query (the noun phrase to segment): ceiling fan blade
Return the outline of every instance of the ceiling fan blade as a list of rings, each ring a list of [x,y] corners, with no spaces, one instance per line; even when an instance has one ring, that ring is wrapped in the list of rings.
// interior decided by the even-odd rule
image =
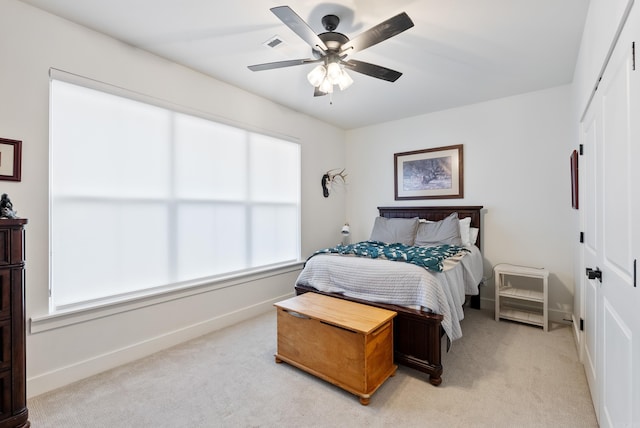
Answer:
[[[249,69],[253,71],[260,71],[281,68],[300,65],[308,64],[323,61],[322,59],[297,59],[295,60],[290,60],[275,62],[252,65],[248,66]]]
[[[315,97],[327,95],[327,93],[320,91],[318,87],[314,87],[314,94],[313,96]]]
[[[373,77],[391,82],[395,82],[402,74],[402,73],[388,68],[373,64],[356,60],[340,61],[350,70]]]
[[[270,9],[279,19],[315,50],[319,50],[323,52],[327,52],[327,47],[323,41],[318,36],[304,20],[299,16],[288,6],[278,6]]]
[[[348,42],[342,45],[340,53],[349,55],[362,50],[379,43],[400,33],[414,26],[413,22],[405,12],[403,12],[367,30]]]

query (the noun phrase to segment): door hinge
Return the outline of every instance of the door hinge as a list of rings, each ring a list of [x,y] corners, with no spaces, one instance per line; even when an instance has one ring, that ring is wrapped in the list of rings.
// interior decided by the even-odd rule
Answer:
[[[637,287],[637,259],[634,259],[633,264],[633,286],[636,287]]]
[[[579,155],[583,155],[584,153],[584,146],[585,145],[581,144],[579,146]]]
[[[579,325],[580,331],[584,331],[584,319],[580,318],[580,322]]]
[[[584,243],[584,232],[580,232],[579,241],[580,243]]]
[[[634,72],[636,68],[635,53],[635,42],[636,41],[632,42],[632,69]]]

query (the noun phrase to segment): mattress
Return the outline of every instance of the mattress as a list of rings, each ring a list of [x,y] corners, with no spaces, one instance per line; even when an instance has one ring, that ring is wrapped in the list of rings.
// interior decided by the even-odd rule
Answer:
[[[462,335],[460,323],[464,317],[463,306],[466,295],[476,295],[483,275],[483,264],[481,252],[476,246],[467,246],[468,251],[444,261],[443,272],[436,272],[408,263],[379,259],[373,259],[333,254],[319,254],[311,257],[298,277],[296,284],[312,287],[320,291],[344,294],[346,296],[376,302],[392,304],[429,311],[443,316],[442,327],[451,340],[459,339]]]

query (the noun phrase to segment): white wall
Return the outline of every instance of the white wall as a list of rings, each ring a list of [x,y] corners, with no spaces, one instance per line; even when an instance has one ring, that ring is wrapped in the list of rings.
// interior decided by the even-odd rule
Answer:
[[[555,88],[400,120],[347,132],[347,166],[351,178],[347,203],[347,216],[350,222],[354,240],[367,239],[379,206],[398,205],[484,205],[482,246],[485,259],[485,277],[492,277],[492,265],[504,262],[546,268],[550,270],[549,295],[550,317],[555,320],[567,318],[573,303],[572,243],[578,238],[571,233],[571,198],[569,164],[572,141],[570,86]],[[464,199],[394,201],[394,153],[444,146],[464,144]],[[483,289],[483,306],[489,306],[493,300],[493,281]]]
[[[176,103],[230,123],[300,141],[302,148],[302,258],[318,248],[336,244],[344,220],[345,198],[344,192],[336,192],[326,199],[321,195],[320,178],[325,171],[344,166],[344,131],[310,118],[211,78],[53,16],[14,0],[1,0],[0,10],[0,136],[23,141],[23,159],[22,181],[18,183],[1,182],[0,190],[9,194],[20,216],[29,219],[26,235],[26,308],[27,318],[44,316],[48,310],[48,69],[53,67]],[[47,330],[27,335],[27,361],[28,395],[32,396],[142,356],[159,349],[273,308],[271,304],[292,292],[297,267],[266,276],[230,281],[214,290],[206,287],[187,293],[174,294],[169,301],[153,301],[153,305],[131,305],[127,311],[115,314],[105,311],[104,317],[69,325],[51,323]]]

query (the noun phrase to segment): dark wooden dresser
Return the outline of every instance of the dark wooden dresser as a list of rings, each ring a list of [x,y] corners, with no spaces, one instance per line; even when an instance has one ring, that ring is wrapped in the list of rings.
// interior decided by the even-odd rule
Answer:
[[[0,219],[0,397],[0,428],[16,427],[25,428],[30,426],[26,401],[25,310],[24,285],[25,252],[24,247],[24,225],[28,223],[26,219]]]

